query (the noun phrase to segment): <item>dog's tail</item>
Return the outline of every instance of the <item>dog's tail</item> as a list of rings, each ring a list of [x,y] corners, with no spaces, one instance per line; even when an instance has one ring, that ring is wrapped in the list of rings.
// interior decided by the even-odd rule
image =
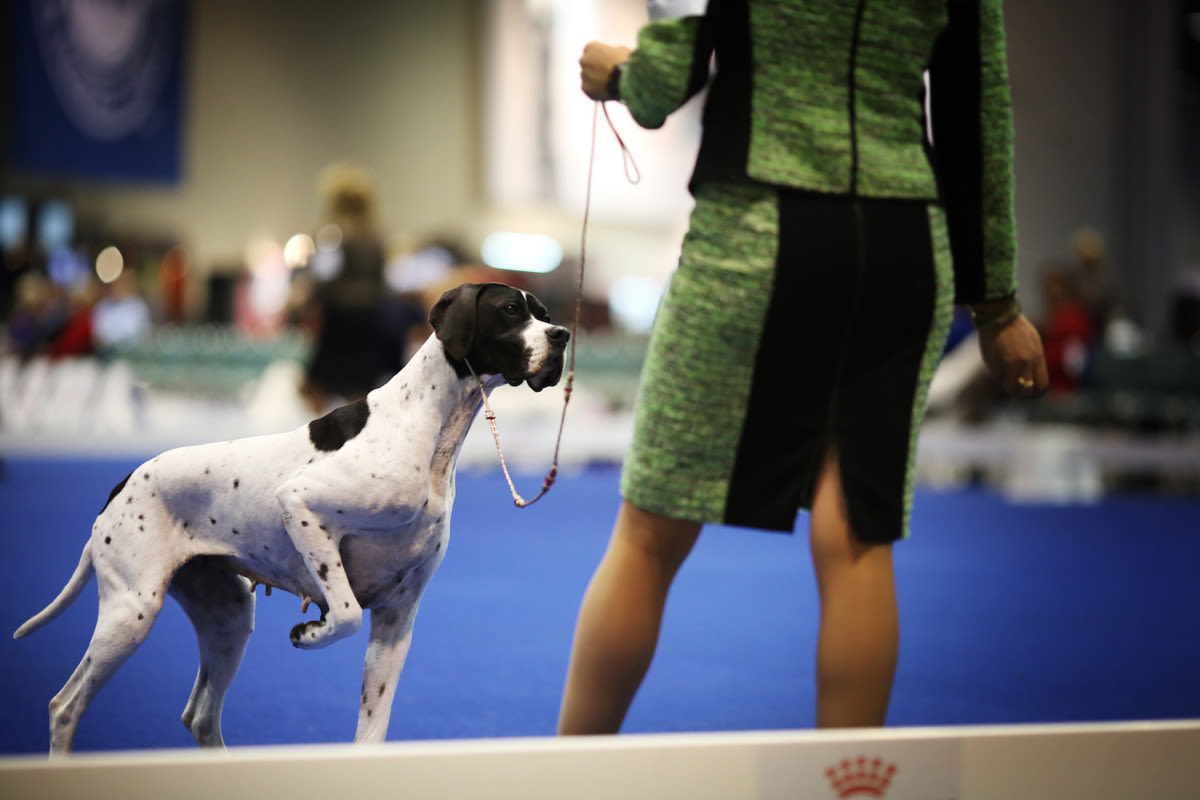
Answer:
[[[92,559],[91,540],[83,548],[76,570],[59,594],[48,606],[20,626],[13,634],[13,639],[19,639],[40,628],[60,615],[78,596],[93,577],[95,570]]]

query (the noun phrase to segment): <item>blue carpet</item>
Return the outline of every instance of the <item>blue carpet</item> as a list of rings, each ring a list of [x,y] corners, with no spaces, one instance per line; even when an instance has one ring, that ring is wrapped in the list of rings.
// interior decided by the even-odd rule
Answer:
[[[1200,580],[1200,502],[1118,496],[1091,506],[1014,506],[992,492],[918,492],[912,538],[895,548],[904,641],[889,724],[914,725],[1200,718]],[[524,511],[512,507],[500,476],[460,473],[451,547],[422,604],[410,657],[399,687],[389,735],[392,740],[551,735],[579,598],[604,548],[615,510],[617,472],[598,469],[562,477],[544,501]],[[707,530],[675,585],[656,661],[626,723],[629,732],[804,728],[812,725],[815,590],[805,538],[713,528]],[[137,463],[126,460],[9,459],[0,483],[4,551],[0,579],[9,598],[0,607],[0,753],[44,752],[48,744],[46,703],[66,679],[86,647],[95,618],[95,589],[89,589],[61,618],[24,640],[12,641],[10,632],[53,598],[72,571],[90,525],[111,489]],[[279,592],[267,599],[259,589],[256,633],[227,701],[224,728],[230,746],[351,740],[355,725],[366,632],[326,650],[302,653],[289,646],[288,631],[300,618],[299,600]],[[193,746],[178,718],[190,691],[197,660],[194,635],[179,607],[169,600],[148,641],[105,688],[83,719],[76,745],[81,750]],[[540,475],[521,482],[529,492],[540,484]]]

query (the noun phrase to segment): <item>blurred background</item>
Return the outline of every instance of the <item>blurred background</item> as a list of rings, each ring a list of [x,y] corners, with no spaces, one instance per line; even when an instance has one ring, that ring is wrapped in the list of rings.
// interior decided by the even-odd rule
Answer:
[[[683,13],[704,3],[627,0],[347,0],[333,5],[315,0],[16,0],[5,5],[0,186],[0,455],[151,453],[169,445],[290,428],[386,379],[428,334],[425,312],[441,291],[466,280],[498,280],[530,288],[565,322],[573,313],[594,115],[578,87],[578,52],[591,38],[629,45],[649,15]],[[959,319],[934,386],[919,458],[920,479],[929,486],[996,485],[1015,498],[1086,500],[1120,489],[1196,495],[1200,484],[1200,0],[1006,3],[1017,139],[1020,299],[1045,336],[1055,388],[1038,402],[1012,403],[998,396],[983,374],[966,319]],[[629,413],[650,321],[675,262],[691,201],[684,189],[699,135],[695,102],[654,133],[639,130],[620,106],[609,110],[642,175],[636,186],[602,117],[597,131],[575,395],[563,444],[565,462],[618,463],[628,443]],[[562,394],[503,389],[495,402],[511,462],[537,467],[549,457]],[[462,462],[490,469],[496,460],[485,426],[476,426]]]

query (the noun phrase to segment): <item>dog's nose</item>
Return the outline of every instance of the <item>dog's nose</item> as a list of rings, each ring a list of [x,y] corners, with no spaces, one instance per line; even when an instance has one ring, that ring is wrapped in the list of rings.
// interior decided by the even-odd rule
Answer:
[[[551,343],[558,344],[564,344],[570,339],[570,332],[566,327],[560,326],[553,326],[547,330],[547,336]]]

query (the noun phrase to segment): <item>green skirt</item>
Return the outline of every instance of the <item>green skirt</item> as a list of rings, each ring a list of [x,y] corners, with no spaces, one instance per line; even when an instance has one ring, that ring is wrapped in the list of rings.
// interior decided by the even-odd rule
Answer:
[[[863,541],[890,541],[908,535],[916,444],[928,387],[939,359],[953,312],[953,279],[944,215],[939,207],[916,201],[855,199],[806,193],[753,184],[706,184],[700,187],[679,262],[658,312],[637,397],[633,445],[622,474],[622,496],[639,508],[680,519],[792,532],[799,509],[809,508],[817,474],[827,447],[836,446],[852,527]]]

